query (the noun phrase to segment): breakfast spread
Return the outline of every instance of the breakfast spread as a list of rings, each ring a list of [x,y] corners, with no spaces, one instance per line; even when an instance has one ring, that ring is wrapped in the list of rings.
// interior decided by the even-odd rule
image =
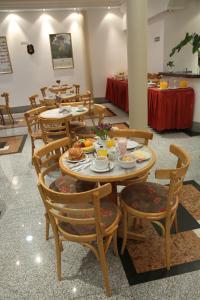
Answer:
[[[79,160],[83,159],[85,155],[82,149],[80,148],[70,148],[68,151],[68,159],[73,160]]]
[[[95,140],[90,138],[88,139],[81,139],[75,142],[73,146],[74,148],[78,148],[84,150],[82,151],[89,153],[87,152],[92,152],[94,151],[94,147],[93,145]]]

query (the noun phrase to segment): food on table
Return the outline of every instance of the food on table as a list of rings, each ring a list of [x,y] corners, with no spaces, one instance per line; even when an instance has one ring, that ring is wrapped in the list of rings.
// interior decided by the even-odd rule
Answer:
[[[94,144],[94,140],[92,139],[81,139],[77,141],[76,141],[73,146],[75,148],[82,148],[83,151],[89,153],[87,152],[91,152],[95,150],[93,144]]]
[[[149,157],[148,153],[144,153],[146,152],[139,150],[137,150],[132,153],[134,157],[138,160],[145,160],[149,158]]]
[[[110,148],[115,146],[116,144],[114,139],[109,139],[105,141],[107,147]]]
[[[136,159],[132,156],[134,155],[125,155],[121,157],[122,162],[123,161],[130,162]]]
[[[85,155],[82,149],[80,148],[70,148],[68,151],[68,159],[73,160],[78,160],[83,159]]]
[[[108,154],[108,150],[106,149],[101,148],[96,150],[97,151],[97,155],[100,156],[107,156]]]

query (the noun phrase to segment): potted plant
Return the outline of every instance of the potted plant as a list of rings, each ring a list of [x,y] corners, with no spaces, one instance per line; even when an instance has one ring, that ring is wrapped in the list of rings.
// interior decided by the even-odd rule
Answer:
[[[198,66],[200,71],[200,35],[199,35],[196,33],[191,33],[193,34],[186,33],[185,38],[179,42],[179,44],[172,49],[170,55],[171,58],[176,52],[179,53],[182,48],[188,44],[191,44],[192,46],[192,52],[193,54],[197,53],[198,55]]]
[[[174,66],[174,61],[168,61],[167,64],[166,64],[169,69],[169,72],[172,72],[175,65]]]

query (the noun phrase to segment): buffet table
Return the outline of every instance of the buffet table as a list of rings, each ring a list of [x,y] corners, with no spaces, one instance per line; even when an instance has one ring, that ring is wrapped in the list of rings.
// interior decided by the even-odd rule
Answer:
[[[171,129],[184,129],[191,128],[193,119],[194,101],[194,90],[191,88],[185,88],[169,89],[161,90],[157,88],[148,88],[148,125],[152,128],[161,131]]]
[[[112,78],[107,78],[106,94],[105,97],[108,100],[118,107],[127,112],[129,111],[128,104],[128,81],[126,80],[120,80]]]

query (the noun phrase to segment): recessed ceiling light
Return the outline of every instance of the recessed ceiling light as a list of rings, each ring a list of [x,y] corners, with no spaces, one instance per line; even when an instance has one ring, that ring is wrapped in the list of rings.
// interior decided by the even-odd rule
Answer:
[[[43,8],[42,11],[45,12],[47,10]]]
[[[76,9],[78,8],[74,8],[74,11],[78,10]]]
[[[110,8],[112,7],[108,6],[108,10],[112,9]]]

